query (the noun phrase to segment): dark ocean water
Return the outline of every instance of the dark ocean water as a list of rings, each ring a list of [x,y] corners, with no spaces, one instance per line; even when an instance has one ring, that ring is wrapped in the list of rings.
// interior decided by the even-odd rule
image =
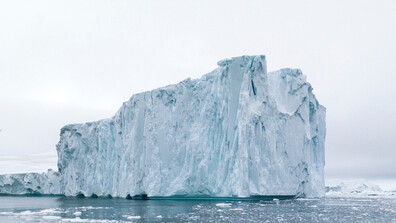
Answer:
[[[86,198],[82,199],[62,197],[26,197],[0,196],[0,222],[349,222],[380,222],[389,223],[396,222],[396,199],[383,197],[345,198],[301,199],[284,200],[256,201],[203,200],[129,200],[118,198],[109,199],[101,198]]]

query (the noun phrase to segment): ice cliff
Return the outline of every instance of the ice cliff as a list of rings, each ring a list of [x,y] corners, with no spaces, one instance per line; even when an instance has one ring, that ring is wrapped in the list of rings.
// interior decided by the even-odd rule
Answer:
[[[60,174],[52,170],[48,170],[48,172],[44,173],[32,173],[14,174],[10,174],[0,175],[0,194],[52,194],[54,195],[63,194],[63,191],[61,191],[62,186],[60,184]]]
[[[267,73],[265,56],[242,56],[218,62],[218,68],[199,79],[187,79],[177,84],[133,95],[118,111],[112,118],[90,123],[67,125],[61,129],[60,140],[57,145],[60,186],[59,190],[66,195],[76,195],[77,193],[119,196],[124,197],[128,194],[132,195],[146,193],[150,196],[195,195],[225,196],[278,195],[323,196],[325,191],[324,176],[325,108],[319,104],[312,92],[312,87],[299,69],[284,69],[274,72]]]

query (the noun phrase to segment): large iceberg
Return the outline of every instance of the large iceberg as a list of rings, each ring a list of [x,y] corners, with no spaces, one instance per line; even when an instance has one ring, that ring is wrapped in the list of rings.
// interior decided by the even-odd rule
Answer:
[[[284,69],[274,72],[267,73],[265,56],[242,56],[218,62],[218,68],[199,79],[187,79],[177,84],[133,95],[118,111],[112,118],[89,123],[67,125],[61,129],[60,140],[57,145],[59,176],[59,191],[66,195],[74,195],[81,193],[88,195],[95,194],[101,196],[107,195],[124,197],[128,194],[135,195],[146,193],[150,196],[164,196],[181,195],[198,196],[203,195],[228,197],[232,196],[245,197],[256,195],[276,195],[323,196],[325,191],[324,176],[325,108],[318,103],[306,78],[299,69]]]

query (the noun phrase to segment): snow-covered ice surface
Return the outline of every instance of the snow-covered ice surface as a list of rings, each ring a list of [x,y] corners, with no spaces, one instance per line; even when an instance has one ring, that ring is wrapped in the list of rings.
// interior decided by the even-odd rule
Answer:
[[[60,180],[60,191],[67,195],[75,195],[81,192],[87,196],[94,194],[101,196],[110,195],[124,197],[128,194],[132,195],[146,193],[150,196],[195,195],[226,196],[276,195],[323,196],[325,192],[324,179],[325,108],[319,104],[312,92],[312,87],[299,69],[282,69],[278,71],[267,73],[265,56],[242,56],[218,62],[218,68],[199,79],[187,79],[177,84],[133,95],[118,111],[112,118],[89,123],[67,125],[61,129],[60,141],[57,145]],[[9,185],[0,183],[0,188]],[[42,188],[43,193],[50,193]]]
[[[383,197],[396,198],[396,180],[387,179],[383,180],[377,180],[373,179],[369,180],[359,179],[326,179],[326,197],[367,197],[378,196]]]

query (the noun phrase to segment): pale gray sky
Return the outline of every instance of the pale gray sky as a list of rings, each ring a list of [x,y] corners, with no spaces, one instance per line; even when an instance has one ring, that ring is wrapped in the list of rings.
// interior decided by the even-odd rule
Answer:
[[[69,123],[92,121],[112,116],[116,111],[132,94],[178,82],[189,77],[196,78],[214,69],[218,60],[241,55],[266,54],[269,71],[285,67],[301,68],[314,88],[314,93],[327,110],[326,173],[328,177],[396,177],[396,94],[393,86],[396,81],[396,4],[394,0],[364,1],[194,1],[187,0],[169,1],[17,1],[0,1],[0,130],[0,172],[29,171],[29,165],[12,165],[19,160],[37,162],[37,154],[42,153],[49,166],[55,166],[55,159],[48,158],[48,154],[54,154],[61,127]]]

